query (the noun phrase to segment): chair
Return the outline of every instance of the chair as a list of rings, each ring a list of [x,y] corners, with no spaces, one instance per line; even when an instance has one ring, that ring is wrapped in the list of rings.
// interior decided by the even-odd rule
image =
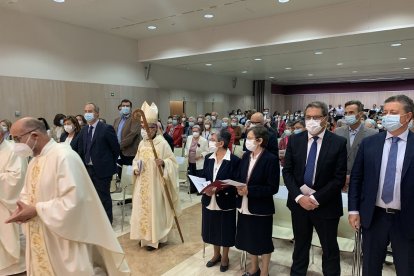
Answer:
[[[186,188],[188,192],[190,199],[191,202],[192,200],[192,198],[190,190],[190,183],[188,179],[188,158],[184,157],[177,157],[177,162],[179,167],[178,176],[179,179],[178,180],[180,188],[182,186]]]
[[[121,225],[121,230],[122,232],[124,227],[125,211],[125,201],[128,199],[132,199],[133,195],[133,189],[134,185],[133,176],[132,166],[128,166],[124,165],[122,171],[122,177],[120,182],[120,186],[121,190],[120,192],[112,193],[111,192],[111,197],[113,202],[122,202],[122,207],[121,212],[122,216]]]

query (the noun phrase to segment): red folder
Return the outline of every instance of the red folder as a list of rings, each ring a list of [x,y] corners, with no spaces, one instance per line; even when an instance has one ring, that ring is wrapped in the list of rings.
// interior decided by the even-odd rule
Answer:
[[[212,188],[216,188],[216,191],[214,192],[217,192],[226,188],[230,186],[230,185],[223,182],[219,180],[217,180],[215,181],[204,188],[201,192],[202,193],[206,193],[204,192],[214,189]]]

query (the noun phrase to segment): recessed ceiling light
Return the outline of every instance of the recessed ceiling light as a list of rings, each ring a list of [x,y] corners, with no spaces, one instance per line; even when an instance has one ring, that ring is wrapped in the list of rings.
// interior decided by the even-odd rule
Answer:
[[[338,66],[342,66],[344,64],[341,62],[336,64]]]
[[[214,15],[212,14],[206,14],[205,13],[204,18],[209,19],[215,18],[214,17]]]
[[[321,55],[324,53],[321,51],[317,51],[313,53],[316,55]]]
[[[155,30],[158,28],[156,26],[152,25],[146,27],[148,28],[146,29],[151,30]]]
[[[271,76],[268,78],[273,79],[276,77]]]
[[[291,70],[293,68],[289,67],[284,68],[287,70]]]
[[[258,61],[262,61],[262,58],[256,58],[253,60]]]
[[[242,71],[241,73],[245,74],[249,72],[246,70]]]
[[[402,45],[401,43],[393,43],[392,42],[391,47],[398,47]]]
[[[312,76],[314,76],[314,74],[310,73],[307,75],[311,77]]]
[[[400,57],[399,60],[407,60],[407,58],[405,57]]]
[[[410,70],[412,68],[408,67],[406,67],[402,69],[406,70]]]
[[[278,0],[279,3],[287,3],[291,0]]]
[[[212,66],[212,64],[211,63],[207,63],[204,65],[208,66]]]
[[[64,0],[52,0],[55,2],[59,3],[63,3],[66,1]]]
[[[355,70],[353,71],[351,72],[353,73],[357,73],[359,72]]]

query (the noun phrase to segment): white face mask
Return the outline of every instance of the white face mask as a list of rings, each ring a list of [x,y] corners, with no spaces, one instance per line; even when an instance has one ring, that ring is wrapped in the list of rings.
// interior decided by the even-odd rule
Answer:
[[[210,125],[205,125],[205,129],[208,130],[210,129]]]
[[[148,140],[148,135],[145,129],[141,128],[141,135],[143,139]]]
[[[322,130],[321,121],[322,120],[317,120],[309,119],[311,120],[306,120],[305,123],[307,131],[312,135],[316,135],[317,134]]]
[[[216,120],[216,116],[211,116],[211,118],[214,122]]]
[[[73,130],[74,130],[72,125],[64,125],[64,129],[68,134],[69,132],[69,134],[73,132]]]
[[[2,126],[2,128],[4,132],[8,132],[8,127],[6,126]]]
[[[215,141],[209,141],[209,151],[212,152],[216,151],[217,148],[216,143]]]
[[[26,142],[26,143],[15,143],[14,146],[13,150],[15,154],[21,157],[23,157],[25,158],[33,156],[33,150],[37,143],[37,139],[31,149],[27,144],[27,142],[31,139],[31,134]]]
[[[383,116],[382,120],[382,124],[386,129],[388,131],[392,132],[397,130],[403,126],[400,122],[400,118],[401,118],[400,114],[393,115],[389,114],[390,115]]]
[[[250,152],[254,152],[257,148],[257,145],[256,145],[254,140],[248,139],[246,139],[246,146],[247,150],[252,151]]]
[[[200,133],[198,132],[193,132],[193,136],[194,138],[198,138],[200,135]]]

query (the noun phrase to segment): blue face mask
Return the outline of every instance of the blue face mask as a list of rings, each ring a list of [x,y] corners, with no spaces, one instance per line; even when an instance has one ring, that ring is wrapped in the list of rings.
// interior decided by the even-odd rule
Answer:
[[[94,118],[94,113],[86,113],[85,112],[84,117],[88,123],[89,122],[92,121]]]
[[[130,112],[130,107],[127,107],[125,106],[121,108],[121,113],[124,115],[128,115]]]
[[[349,115],[344,117],[345,120],[347,125],[354,125],[357,121],[356,116],[354,115]]]
[[[194,126],[194,122],[189,122],[189,126],[191,127]]]
[[[293,131],[294,134],[298,134],[304,131],[301,129],[296,129]]]
[[[382,124],[385,129],[386,127],[386,130],[392,132],[398,130],[402,125],[400,122],[400,115],[398,114],[394,115],[387,115],[382,117]]]
[[[178,121],[176,119],[172,121],[172,122],[174,126],[177,125]]]
[[[228,127],[228,124],[224,122],[222,124],[223,129],[224,128]]]

